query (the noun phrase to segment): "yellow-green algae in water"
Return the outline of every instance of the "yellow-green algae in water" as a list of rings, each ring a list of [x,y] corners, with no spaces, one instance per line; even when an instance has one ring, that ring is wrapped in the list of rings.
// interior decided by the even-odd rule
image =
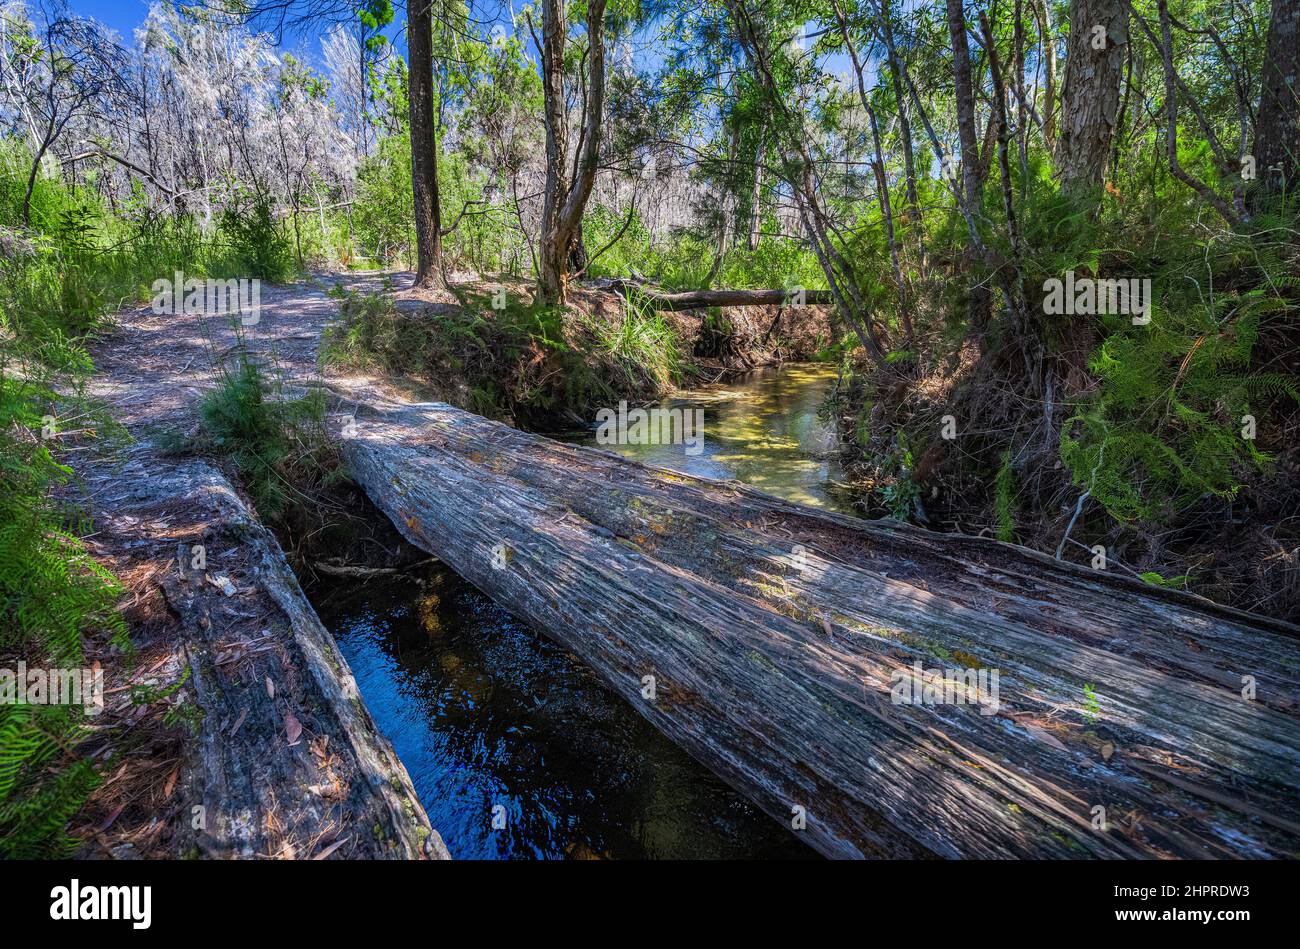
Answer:
[[[594,429],[581,442],[612,450],[639,462],[702,477],[721,480],[736,479],[780,498],[852,514],[852,505],[833,485],[841,477],[834,426],[821,412],[837,376],[835,368],[820,364],[790,364],[776,368],[756,371],[728,385],[699,390],[683,390],[649,408],[704,411],[703,443],[698,454],[689,453],[685,443],[619,444],[598,445]]]

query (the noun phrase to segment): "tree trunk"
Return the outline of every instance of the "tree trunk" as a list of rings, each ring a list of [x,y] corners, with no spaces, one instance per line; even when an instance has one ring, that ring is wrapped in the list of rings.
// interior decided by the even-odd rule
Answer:
[[[1062,99],[1060,140],[1056,155],[1062,190],[1076,198],[1098,200],[1119,118],[1119,106],[1129,35],[1128,7],[1123,0],[1072,0],[1070,7],[1070,29],[1067,41],[1065,75]]]
[[[563,305],[567,299],[570,248],[592,190],[597,170],[604,106],[605,77],[604,56],[604,18],[605,0],[590,0],[587,9],[587,23],[590,76],[584,106],[585,120],[574,180],[570,183],[566,174],[568,145],[567,108],[564,86],[564,51],[566,43],[567,24],[562,0],[544,0],[542,7],[543,26],[541,48],[546,146],[546,172],[539,252],[539,298],[552,305]]]
[[[24,227],[31,227],[30,215],[31,201],[41,162],[48,146],[48,140],[43,143],[34,155],[26,185],[22,207],[22,219]]]
[[[590,260],[586,248],[583,229],[580,223],[571,239],[568,257],[568,271],[572,274],[582,274],[586,269]]]
[[[524,433],[439,403],[409,404],[353,392],[364,401],[355,436],[342,442],[350,471],[409,539],[589,663],[599,676],[669,737],[784,824],[804,818],[803,840],[830,857],[1287,857],[1300,850],[1300,686],[1291,669],[1299,630],[1182,594],[982,538],[934,534],[891,522],[865,522],[776,499],[738,483],[703,480]],[[923,670],[985,670],[983,698],[971,686],[945,696],[910,692],[917,662]],[[1253,701],[1241,695],[1246,671],[1261,684]]]
[[[1262,71],[1262,87],[1253,154],[1256,161],[1260,194],[1273,194],[1296,188],[1300,183],[1300,0],[1273,0],[1266,53]]]
[[[1056,96],[1057,62],[1055,33],[1052,22],[1049,0],[1032,0],[1039,27],[1040,39],[1040,51],[1044,61],[1044,80],[1043,135],[1049,154],[1054,154],[1056,145],[1057,103]]]
[[[907,99],[903,86],[901,63],[894,40],[889,0],[881,0],[881,23],[890,65],[891,82],[896,102],[899,121],[899,135],[903,151],[908,220],[913,227],[919,227],[922,217],[916,185],[915,161]],[[923,236],[918,230],[916,237],[924,261]]]
[[[946,0],[948,25],[952,44],[956,111],[960,146],[962,151],[962,179],[966,203],[972,214],[978,211],[981,193],[980,158],[968,42],[962,0]]]
[[[760,242],[761,233],[761,200],[764,156],[766,140],[766,127],[760,129],[758,144],[755,151],[753,173],[753,185],[751,195],[748,243],[748,248],[751,252],[756,250]]]
[[[428,0],[407,0],[410,130],[417,257],[415,287],[437,289],[446,287],[442,272],[441,221],[437,175],[436,140],[433,111],[432,48],[432,15]]]
[[[739,215],[739,203],[736,197],[736,186],[734,169],[737,158],[740,131],[738,122],[732,120],[728,143],[726,171],[719,186],[718,203],[720,215],[720,223],[713,261],[709,272],[703,281],[706,287],[710,287],[720,271],[726,255],[733,242],[733,220]]]
[[[982,163],[977,138],[976,118],[967,33],[962,0],[946,0],[949,30],[954,52],[953,59],[955,101],[961,156],[962,180],[960,201],[972,241],[963,251],[961,266],[963,271],[969,272],[977,253],[983,254],[983,249],[974,245],[982,200]],[[982,335],[987,327],[991,311],[991,296],[984,283],[977,283],[970,288],[967,309],[970,332],[976,336]]]

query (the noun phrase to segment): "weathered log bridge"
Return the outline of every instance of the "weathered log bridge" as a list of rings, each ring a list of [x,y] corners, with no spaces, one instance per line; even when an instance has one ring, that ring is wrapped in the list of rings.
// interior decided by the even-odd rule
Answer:
[[[993,541],[925,532],[890,522],[866,522],[782,501],[737,483],[702,480],[524,433],[443,404],[393,402],[367,393],[344,449],[354,475],[413,543],[442,559],[493,598],[579,655],[660,729],[778,820],[807,823],[799,833],[826,856],[1108,858],[1294,857],[1300,853],[1300,639],[1296,628]],[[890,684],[918,661],[926,668],[997,669],[998,704],[894,704]]]

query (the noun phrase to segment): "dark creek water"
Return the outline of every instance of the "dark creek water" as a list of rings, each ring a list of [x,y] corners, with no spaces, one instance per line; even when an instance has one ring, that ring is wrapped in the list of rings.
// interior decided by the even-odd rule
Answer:
[[[520,622],[440,564],[403,579],[309,592],[356,675],[361,693],[379,726],[394,744],[430,817],[454,857],[458,859],[805,858],[815,855],[780,823],[764,815],[665,738],[590,672],[582,661]],[[758,374],[724,389],[682,394],[663,405],[705,408],[704,440],[700,454],[687,455],[683,445],[605,445],[653,464],[711,477],[735,477],[800,502],[847,509],[831,484],[836,473],[829,430],[817,414],[835,374],[820,367],[797,366]],[[595,434],[574,438],[594,444]]]

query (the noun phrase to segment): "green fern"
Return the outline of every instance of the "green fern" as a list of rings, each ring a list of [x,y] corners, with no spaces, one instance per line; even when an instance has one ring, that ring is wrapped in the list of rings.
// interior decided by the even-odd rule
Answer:
[[[126,627],[114,607],[122,590],[112,575],[93,560],[78,537],[66,528],[68,512],[52,498],[52,489],[70,478],[70,470],[56,461],[40,437],[40,412],[55,399],[51,391],[37,381],[45,368],[40,362],[28,364],[21,378],[6,374],[0,358],[0,657],[20,656],[58,666],[76,666],[82,662],[82,637],[93,629],[108,629],[117,645],[127,647]],[[92,763],[75,757],[73,749],[84,736],[84,711],[79,707],[0,704],[0,857],[66,856],[75,846],[66,829],[99,780]]]
[[[1014,541],[1015,534],[1015,524],[1011,512],[1012,478],[1011,453],[1008,449],[1003,455],[1002,462],[995,479],[994,509],[997,522],[997,539],[1006,542]]]

